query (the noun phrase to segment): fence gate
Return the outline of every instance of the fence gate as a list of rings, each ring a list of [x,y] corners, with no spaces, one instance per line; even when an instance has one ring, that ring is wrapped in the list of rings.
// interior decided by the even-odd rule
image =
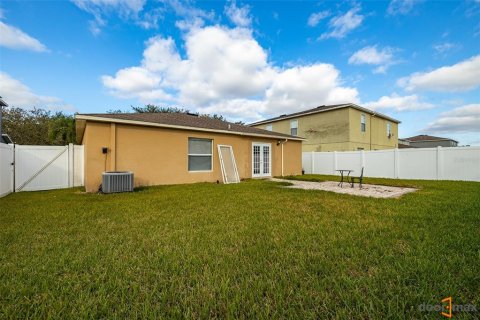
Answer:
[[[12,192],[14,187],[14,168],[13,164],[14,160],[14,149],[12,145],[0,143],[0,198]]]
[[[74,155],[75,150],[83,153],[83,148],[79,149],[71,144],[67,146],[37,146],[15,145],[15,192],[45,190],[65,188],[83,184],[83,181],[78,181],[75,176],[75,170],[74,166],[75,160],[79,158]]]

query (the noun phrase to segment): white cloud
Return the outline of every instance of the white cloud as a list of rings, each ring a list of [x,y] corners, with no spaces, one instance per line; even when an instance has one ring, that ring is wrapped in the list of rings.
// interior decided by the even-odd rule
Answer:
[[[158,27],[158,22],[164,18],[165,10],[163,7],[159,7],[143,13],[142,17],[141,17],[136,20],[136,24],[140,26],[145,29],[157,29]]]
[[[111,14],[118,14],[123,20],[133,20],[139,25],[147,29],[157,27],[157,20],[161,18],[162,10],[159,8],[141,15],[145,4],[147,0],[71,0],[78,8],[93,15],[94,19],[89,22],[89,27],[92,34],[96,35],[100,34],[102,29],[107,23],[105,17]]]
[[[414,111],[421,110],[430,109],[434,107],[434,105],[426,102],[421,101],[420,97],[416,95],[401,96],[395,93],[391,94],[393,95],[387,96],[382,96],[379,100],[365,103],[366,106],[374,110],[391,109],[399,112],[406,111]]]
[[[49,109],[73,111],[73,107],[66,105],[60,98],[49,96],[43,96],[33,93],[30,88],[21,82],[13,78],[6,73],[0,71],[0,77],[1,89],[0,93],[3,99],[11,106],[26,108],[40,107]]]
[[[434,122],[430,123],[426,129],[428,132],[437,133],[459,133],[480,132],[480,104],[471,104],[456,108],[451,111],[442,113]]]
[[[469,1],[465,1],[465,2],[464,6],[466,7],[465,11],[465,15],[467,18],[471,18],[476,16],[480,14],[480,1],[476,0],[471,0]]]
[[[307,23],[309,26],[313,27],[317,26],[320,21],[328,17],[331,13],[328,11],[322,11],[320,12],[312,13],[309,17]]]
[[[189,1],[171,0],[162,0],[155,2],[155,7],[145,11],[146,0],[71,0],[79,8],[93,15],[93,19],[89,23],[90,30],[94,35],[98,35],[107,24],[107,20],[108,16],[113,14],[118,15],[121,19],[132,21],[136,24],[146,29],[158,28],[158,22],[162,20],[168,11],[181,18],[177,21],[176,25],[183,30],[187,30],[193,27],[203,26],[205,20],[212,20],[215,16],[213,11],[208,12],[191,6]]]
[[[167,103],[184,106],[201,112],[220,113],[234,120],[254,121],[268,115],[295,111],[317,105],[342,102],[358,102],[358,93],[355,88],[343,86],[339,71],[332,65],[323,63],[286,67],[278,67],[269,62],[267,53],[252,36],[252,30],[244,28],[227,28],[219,25],[193,28],[185,34],[183,47],[185,51],[185,57],[181,57],[173,38],[154,37],[147,41],[142,60],[139,66],[121,69],[113,76],[103,76],[102,80],[105,87],[118,97],[127,98],[135,97],[146,103]]]
[[[407,14],[413,9],[414,5],[420,2],[419,0],[392,0],[389,4],[388,8],[387,9],[387,14],[390,15],[405,15]]]
[[[376,46],[368,46],[370,47],[365,47],[359,50],[352,55],[349,59],[349,64],[371,64],[376,65],[383,64],[387,63],[391,61],[393,56],[391,49],[387,47],[379,51]]]
[[[38,40],[30,36],[19,29],[12,26],[6,24],[0,21],[0,45],[8,48],[22,50],[30,50],[38,52],[44,52],[48,51],[45,45]]]
[[[105,86],[113,89],[116,95],[123,98],[139,97],[144,100],[157,99],[168,99],[170,96],[160,89],[158,89],[160,85],[161,79],[159,76],[141,67],[133,67],[119,70],[114,77],[108,76],[102,76],[102,81]]]
[[[433,50],[434,48],[434,53],[436,57],[441,57],[443,58],[447,56],[453,52],[458,51],[461,47],[461,45],[455,43],[447,42],[442,42],[444,43],[439,43],[432,46]]]
[[[408,91],[421,90],[426,90],[442,92],[447,92],[466,91],[474,89],[480,85],[480,55],[465,60],[451,66],[445,66],[429,72],[419,73],[415,73],[407,77],[399,79],[397,83]]]
[[[457,45],[452,43],[446,42],[444,43],[442,43],[434,45],[433,48],[438,54],[443,54],[457,47]]]
[[[225,13],[230,20],[237,26],[242,27],[247,27],[251,25],[252,21],[251,17],[249,15],[249,10],[250,10],[249,6],[237,7],[236,5],[236,1],[232,0],[234,1],[230,1],[230,4],[225,6]]]
[[[380,50],[377,49],[377,46],[368,46],[359,50],[352,55],[348,60],[349,64],[362,65],[362,64],[375,65],[379,66],[375,69],[374,68],[374,73],[385,73],[389,66],[395,63],[393,59],[394,48],[386,47]]]
[[[320,39],[336,38],[339,39],[344,38],[348,33],[357,28],[361,25],[364,19],[363,15],[359,14],[360,10],[360,6],[355,6],[343,15],[339,15],[332,18],[329,22],[329,27],[331,31],[324,33],[320,36]]]
[[[209,20],[213,19],[215,15],[214,11],[208,12],[190,5],[190,1],[170,0],[163,0],[164,3],[169,6],[173,9],[176,15],[190,19],[195,17]]]
[[[140,11],[142,11],[145,4],[146,0],[72,0],[75,5],[81,9],[88,12],[93,13],[100,11],[104,11],[113,10],[118,11],[122,17],[127,17],[134,16],[138,15]]]
[[[332,64],[317,63],[312,65],[291,67],[276,73],[271,84],[266,92],[265,106],[267,110],[275,110],[275,113],[281,113],[299,111],[312,106],[327,104],[353,102],[357,102],[358,91],[354,88],[341,86],[340,73]]]
[[[198,112],[206,114],[220,114],[225,116],[229,119],[245,121],[252,121],[260,119],[259,115],[259,111],[265,109],[264,102],[260,100],[246,99],[238,98],[240,99],[228,99],[213,103],[205,106],[201,106],[197,108]]]

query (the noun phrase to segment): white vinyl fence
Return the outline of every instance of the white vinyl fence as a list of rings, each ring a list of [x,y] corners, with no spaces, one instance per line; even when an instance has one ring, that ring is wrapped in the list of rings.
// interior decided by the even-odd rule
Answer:
[[[1,188],[0,197],[11,192],[46,190],[72,187],[77,186],[83,186],[83,146],[78,146],[71,144],[67,146],[50,146],[10,145],[0,144],[0,190]]]
[[[439,147],[437,148],[427,148],[393,149],[373,151],[329,152],[304,152],[302,162],[305,173],[335,175],[339,173],[334,170],[343,169],[349,169],[354,170],[353,175],[360,175],[361,168],[364,167],[364,177],[376,177],[410,179],[443,180],[455,180],[480,181],[480,147],[459,147],[445,148]]]
[[[0,198],[12,192],[14,187],[13,175],[14,165],[13,167],[14,157],[14,149],[12,145],[8,145],[6,144],[0,143]]]

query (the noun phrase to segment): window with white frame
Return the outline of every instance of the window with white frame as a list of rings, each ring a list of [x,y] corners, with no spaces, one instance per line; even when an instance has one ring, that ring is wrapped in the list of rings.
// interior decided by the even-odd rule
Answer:
[[[291,130],[290,132],[292,136],[297,136],[298,134],[298,120],[291,120],[290,123],[290,130]]]
[[[387,137],[389,137],[390,139],[391,135],[391,123],[387,123]]]
[[[213,142],[211,139],[189,138],[188,141],[188,171],[212,171],[212,158]]]
[[[273,130],[272,125],[273,124],[269,124],[265,126],[265,129],[269,131],[272,131]]]
[[[365,114],[361,114],[361,132],[366,132],[366,118]]]

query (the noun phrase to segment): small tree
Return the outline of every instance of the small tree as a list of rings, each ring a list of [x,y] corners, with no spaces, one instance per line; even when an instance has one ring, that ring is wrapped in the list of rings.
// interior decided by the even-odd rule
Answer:
[[[54,114],[47,110],[39,108],[34,108],[30,110],[16,107],[3,108],[3,132],[9,135],[15,143],[29,145],[63,145],[75,142],[75,126],[73,116],[63,114],[61,111]]]
[[[150,104],[148,104],[143,107],[137,107],[131,106],[132,110],[136,113],[187,113],[190,111],[181,108],[173,107],[162,107]]]
[[[55,145],[65,145],[69,143],[75,143],[75,138],[76,134],[75,127],[75,121],[73,116],[68,115],[58,112],[50,117],[49,126],[49,140],[50,144]]]
[[[215,114],[202,114],[198,116],[202,117],[218,120],[223,121],[227,121],[227,119],[221,115]]]

